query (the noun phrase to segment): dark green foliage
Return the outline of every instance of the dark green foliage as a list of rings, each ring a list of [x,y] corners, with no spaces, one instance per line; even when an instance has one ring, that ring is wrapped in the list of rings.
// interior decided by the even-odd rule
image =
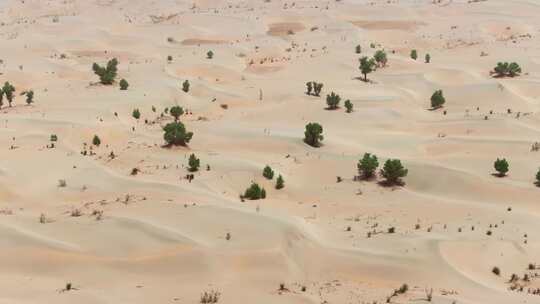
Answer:
[[[132,113],[132,117],[138,120],[139,118],[140,120],[141,114],[139,109],[138,109],[134,109]]]
[[[414,60],[415,60],[419,57],[418,56],[417,50],[413,49],[410,54],[410,57]]]
[[[105,85],[111,85],[114,81],[117,75],[117,69],[118,61],[115,57],[107,63],[106,67],[103,67],[94,62],[93,66],[92,66],[94,73],[100,77],[100,82]]]
[[[119,83],[120,89],[121,90],[127,90],[129,86],[129,84],[125,79],[121,79]]]
[[[536,174],[536,185],[539,186],[540,186],[540,168]]]
[[[170,111],[171,117],[172,115],[175,119],[175,121],[178,121],[179,117],[184,114],[183,108],[179,106],[173,106],[172,108],[171,106],[169,113]]]
[[[313,82],[308,82],[306,83],[307,89],[306,95],[307,93],[307,95],[311,95],[311,93],[313,89]]]
[[[323,132],[323,128],[320,124],[316,123],[310,123],[306,125],[305,130],[305,136],[304,141],[309,145],[315,147],[319,147],[320,143],[324,138],[322,134]]]
[[[272,170],[270,166],[267,165],[263,170],[263,176],[268,179],[270,180],[273,179],[274,175],[274,171]]]
[[[189,93],[190,84],[188,80],[185,80],[182,85],[182,90],[187,93],[188,91]]]
[[[15,87],[8,82],[5,82],[3,87],[2,90],[3,93],[8,101],[10,108],[12,105],[13,99],[15,95],[14,94],[16,90]]]
[[[189,156],[188,163],[188,171],[193,172],[195,172],[199,170],[200,164],[200,159],[199,159],[194,155],[196,154],[192,154]]]
[[[434,92],[431,97],[431,105],[434,110],[443,106],[445,102],[445,99],[443,95],[443,91],[442,90],[438,90]]]
[[[359,68],[361,72],[364,76],[364,81],[368,81],[367,75],[375,70],[376,66],[375,60],[373,58],[369,58],[365,56],[361,58],[360,59],[360,64]]]
[[[213,51],[209,50],[207,53],[207,59],[212,59],[214,55]]]
[[[509,164],[505,158],[501,159],[497,158],[497,159],[494,163],[494,167],[495,169],[498,173],[499,177],[502,177],[506,175],[506,174],[509,170]]]
[[[284,188],[284,180],[282,176],[283,175],[279,175],[276,181],[276,183],[275,188],[279,190],[280,189]]]
[[[55,142],[58,141],[58,138],[56,134],[51,134],[50,139],[51,142]]]
[[[347,113],[351,113],[353,110],[353,105],[350,101],[350,100],[347,99],[344,103],[345,108]]]
[[[374,58],[377,63],[377,65],[382,67],[386,66],[387,62],[388,61],[386,52],[383,50],[377,50],[374,55]]]
[[[187,132],[183,123],[179,122],[172,122],[163,127],[164,133],[164,140],[170,145],[176,145],[185,146],[191,140],[193,136],[193,132]]]
[[[327,95],[326,100],[328,107],[329,110],[334,110],[338,108],[341,100],[341,97],[333,92],[330,93],[332,94]]]
[[[386,179],[386,184],[390,185],[401,184],[401,178],[406,176],[408,174],[408,170],[404,168],[399,159],[388,159],[385,163],[381,171],[381,175]]]
[[[34,102],[33,97],[34,99],[34,94],[33,90],[27,90],[29,91],[25,91],[20,94],[21,96],[25,95],[26,97],[26,103],[29,105],[33,103]]]
[[[306,83],[307,89],[307,94],[310,95],[311,95],[313,90],[313,96],[320,96],[320,93],[323,87],[323,85],[322,83],[318,83],[314,81],[312,81]]]
[[[262,199],[266,198],[266,193],[265,189],[261,187],[256,183],[252,183],[250,187],[247,189],[242,197],[247,199],[254,200]]]
[[[359,45],[358,44],[355,48],[355,50],[356,54],[360,54],[361,52],[361,46]]]
[[[496,68],[495,66],[493,74],[497,77],[514,77],[519,75],[522,71],[520,65],[515,62],[510,63],[506,62],[498,62]]]
[[[357,165],[358,171],[360,176],[364,179],[368,179],[373,177],[379,164],[378,160],[376,156],[369,153],[365,153],[362,159],[360,159]]]
[[[96,135],[95,134],[92,141],[93,145],[98,146],[100,146],[101,142],[100,138]]]
[[[425,55],[425,63],[430,63],[431,57],[429,53]]]

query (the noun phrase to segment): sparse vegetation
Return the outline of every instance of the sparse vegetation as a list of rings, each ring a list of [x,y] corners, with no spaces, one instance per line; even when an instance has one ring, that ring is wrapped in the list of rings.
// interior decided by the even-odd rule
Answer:
[[[263,172],[263,176],[267,179],[272,180],[274,176],[274,172],[271,167],[267,165],[267,166],[264,167]]]
[[[163,128],[164,132],[164,139],[169,146],[175,145],[173,146],[185,146],[189,143],[193,136],[193,132],[187,132],[183,123],[178,121],[169,123]]]
[[[132,113],[132,117],[136,119],[137,120],[139,120],[141,116],[140,110],[136,108],[137,109],[134,109]]]
[[[214,55],[213,51],[211,50],[210,49],[207,53],[207,59],[212,59]]]
[[[437,90],[432,94],[431,99],[431,106],[434,110],[443,106],[445,102],[445,98],[443,95],[443,91],[441,90]]]
[[[182,107],[178,106],[172,106],[169,111],[170,115],[174,117],[175,121],[178,121],[180,116],[184,114],[184,111]]]
[[[276,183],[275,188],[279,190],[280,189],[284,188],[284,180],[282,176],[283,175],[279,175],[276,181]]]
[[[334,110],[338,108],[341,100],[341,97],[333,92],[330,93],[332,94],[327,95],[326,100],[328,107],[327,109],[332,110]]]
[[[266,197],[266,193],[265,189],[261,187],[256,183],[252,183],[248,189],[247,189],[242,197],[251,200],[265,199]]]
[[[96,63],[93,64],[92,68],[95,74],[99,76],[100,80],[101,83],[105,85],[112,85],[117,75],[117,71],[118,61],[115,57],[109,61],[105,67],[103,67]]]
[[[494,167],[497,172],[499,177],[504,177],[507,173],[509,170],[509,165],[508,161],[504,158],[501,159],[497,158],[497,159],[494,163]]]
[[[320,96],[321,91],[323,87],[323,85],[322,83],[318,83],[314,81],[306,82],[307,90],[306,94],[309,95]]]
[[[321,144],[320,143],[324,138],[322,134],[323,132],[323,128],[320,124],[316,123],[310,123],[306,125],[304,135],[305,135],[304,140],[307,144],[313,147],[317,147]]]
[[[510,63],[506,62],[498,62],[492,73],[495,77],[514,77],[519,76],[519,75],[522,71],[521,67],[515,62]]]
[[[418,56],[417,50],[416,49],[412,49],[414,50],[411,50],[410,56],[413,60],[417,60]]]
[[[188,162],[188,171],[191,172],[195,172],[199,170],[200,164],[200,159],[195,156],[195,154],[191,154],[189,157]]]
[[[405,177],[408,173],[408,169],[404,168],[404,167],[399,159],[388,159],[385,163],[381,171],[381,175],[386,179],[386,184],[393,185],[402,184],[401,178]]]
[[[344,105],[346,109],[346,112],[349,113],[353,112],[353,105],[349,99],[347,99],[346,101],[345,99]]]
[[[368,80],[367,75],[375,70],[376,66],[376,64],[375,59],[364,56],[365,57],[360,58],[360,64],[359,68],[361,72],[364,76],[364,81],[367,82]]]
[[[369,179],[373,177],[379,165],[378,161],[377,156],[369,153],[365,153],[362,159],[360,159],[357,165],[358,171],[361,178],[365,179]]]
[[[188,91],[189,93],[190,85],[190,84],[188,80],[185,80],[182,85],[182,90],[187,93]]]
[[[101,144],[101,140],[98,135],[94,135],[93,139],[92,140],[93,145],[97,146],[98,148]]]
[[[125,79],[121,79],[119,83],[120,89],[121,90],[127,90],[129,86],[129,84]]]

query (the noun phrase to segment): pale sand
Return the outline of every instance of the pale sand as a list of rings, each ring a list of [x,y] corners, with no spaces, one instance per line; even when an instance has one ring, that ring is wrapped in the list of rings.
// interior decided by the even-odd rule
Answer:
[[[540,163],[540,152],[529,152],[532,143],[540,140],[540,5],[539,1],[491,0],[475,3],[459,0],[355,1],[259,1],[27,0],[23,1],[0,1],[0,81],[10,81],[17,89],[14,106],[0,109],[0,303],[198,303],[203,291],[219,290],[221,303],[384,303],[393,290],[407,282],[410,291],[391,299],[392,303],[424,303],[426,289],[433,289],[433,303],[540,303],[540,295],[527,294],[528,288],[540,288],[540,277],[524,283],[524,292],[509,290],[511,273],[524,277],[529,263],[540,263],[540,189],[532,183]],[[409,170],[404,187],[386,188],[372,182],[353,181],[357,161],[367,151],[378,155],[382,164],[387,158],[400,158]],[[181,119],[195,135],[187,148],[164,149],[161,126],[172,120],[169,116],[158,120],[161,111],[176,104],[192,111]],[[361,44],[364,56],[384,47],[389,55],[388,66],[369,75],[372,83],[361,82],[355,45]],[[130,89],[99,85],[90,67],[94,61],[103,64],[114,56],[120,61],[118,77],[129,80]],[[519,61],[525,73],[514,79],[491,78],[489,72],[498,61]],[[324,128],[324,145],[316,150],[302,142],[305,123],[320,122]],[[325,110],[325,95],[333,91],[354,103],[354,113]],[[240,202],[239,196],[254,179],[269,192],[266,200]],[[285,178],[286,188],[278,190],[260,174],[267,163]],[[435,89],[444,89],[447,113],[429,110],[429,97]],[[185,181],[187,157],[194,152],[203,163],[193,182]],[[506,157],[510,162],[510,173],[505,179],[492,176],[495,158]],[[306,81],[324,82],[321,98],[305,95]],[[84,143],[90,144],[95,133],[103,141],[92,156],[81,156]],[[36,103],[26,107],[21,91],[34,89]],[[51,133],[59,137],[55,149],[46,149]],[[130,116],[135,107],[143,113],[139,122]],[[420,53],[417,62],[408,57],[413,47]],[[192,84],[188,94],[180,89],[185,79]],[[433,62],[424,64],[424,55],[429,52]],[[500,277],[491,273],[494,266],[501,268]],[[77,218],[70,215],[76,208],[83,213]],[[71,281],[75,290],[61,291]],[[214,51],[214,59],[205,58],[208,50]],[[141,169],[137,176],[130,176],[132,168]],[[95,210],[104,212],[100,220],[96,220]],[[387,233],[388,227],[396,227],[396,234]],[[107,157],[112,150],[118,156],[112,160]],[[61,179],[66,181],[66,187],[57,187]],[[368,231],[381,232],[367,238]],[[288,290],[279,292],[281,282]],[[38,221],[43,213],[47,223]]]

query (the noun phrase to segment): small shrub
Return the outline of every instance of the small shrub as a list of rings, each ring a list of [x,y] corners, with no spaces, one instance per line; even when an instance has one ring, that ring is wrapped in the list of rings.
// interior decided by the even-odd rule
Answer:
[[[431,57],[429,53],[425,55],[425,63],[430,63]]]
[[[116,77],[117,73],[117,69],[118,61],[115,57],[109,61],[105,67],[103,67],[96,63],[93,64],[92,68],[95,74],[99,76],[100,80],[101,83],[105,85],[111,85],[114,81]]]
[[[95,134],[92,141],[93,145],[94,145],[98,147],[100,146],[101,142],[100,138],[96,135]]]
[[[338,108],[341,100],[341,97],[333,92],[330,93],[332,94],[327,95],[326,100],[328,107],[329,110],[334,110]]]
[[[182,107],[178,106],[172,106],[169,111],[170,115],[174,117],[175,121],[178,121],[179,117],[184,114],[184,111]]]
[[[185,80],[182,85],[182,90],[187,93],[188,91],[189,93],[190,85],[190,84],[188,80]]]
[[[411,51],[410,57],[414,60],[416,60],[418,57],[417,50],[414,49],[412,50]]]
[[[497,159],[494,163],[494,167],[497,172],[499,177],[504,177],[509,170],[509,164],[505,158],[501,159],[497,158]]]
[[[492,269],[492,273],[498,276],[500,276],[500,272],[501,273],[499,268],[497,267],[493,267]]]
[[[284,188],[284,180],[282,176],[283,175],[279,175],[276,181],[276,186],[274,187],[278,190]]]
[[[191,154],[188,160],[188,171],[193,172],[195,172],[199,170],[200,164],[200,159],[199,159],[194,155],[196,154]]]
[[[263,199],[266,197],[266,193],[265,189],[261,187],[256,183],[252,183],[250,187],[247,189],[242,197],[247,199],[254,200]]]
[[[347,99],[346,101],[345,99],[344,105],[346,109],[347,114],[348,113],[351,113],[353,110],[353,105],[349,99]]]
[[[271,168],[271,167],[267,165],[267,166],[264,167],[263,172],[263,176],[267,179],[272,180],[274,176],[274,172]]]
[[[138,120],[140,119],[141,115],[140,110],[138,109],[134,109],[132,113],[132,117]]]
[[[379,165],[379,163],[376,155],[373,155],[369,153],[365,153],[362,159],[360,159],[357,165],[358,171],[360,176],[365,179],[368,179],[374,176],[376,170]]]
[[[207,59],[212,59],[214,55],[213,51],[209,50],[207,53]]]
[[[442,90],[438,90],[434,92],[431,97],[431,105],[434,110],[443,106],[445,102],[445,99],[443,95],[443,91]]]
[[[357,45],[355,48],[355,52],[356,54],[360,54],[361,52],[361,45]]]
[[[129,84],[125,79],[121,79],[119,83],[120,89],[121,90],[127,90],[129,86]]]

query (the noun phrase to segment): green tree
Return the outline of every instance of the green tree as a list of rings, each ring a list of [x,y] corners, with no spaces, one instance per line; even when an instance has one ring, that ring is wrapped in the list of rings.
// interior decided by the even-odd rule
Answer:
[[[443,106],[445,102],[445,98],[443,95],[443,91],[441,90],[437,90],[432,94],[431,99],[431,104],[432,108],[436,109],[441,107]]]
[[[279,190],[280,189],[284,188],[284,180],[282,176],[283,175],[279,175],[276,181],[276,183],[275,188]]]
[[[33,103],[34,102],[33,97],[34,99],[34,91],[32,90],[27,90],[29,91],[25,91],[20,94],[22,96],[26,96],[26,103],[29,105]]]
[[[364,179],[368,179],[373,177],[379,164],[377,157],[377,156],[369,153],[365,153],[362,159],[360,159],[357,165],[358,171],[360,176]]]
[[[326,100],[328,107],[328,109],[333,110],[337,109],[341,100],[341,97],[333,92],[330,93],[332,94],[327,95]]]
[[[100,138],[96,135],[95,134],[92,141],[93,145],[98,146],[100,146],[101,142]]]
[[[190,84],[188,80],[185,80],[182,85],[182,87],[183,85],[182,90],[187,93],[188,91],[189,93]]]
[[[319,95],[320,97],[320,93],[323,87],[323,83],[319,83],[313,82],[313,85],[314,95],[318,97]]]
[[[377,65],[382,67],[386,66],[387,62],[388,61],[386,52],[383,50],[377,50],[374,55],[374,58],[377,63]]]
[[[207,53],[207,59],[212,59],[214,55],[213,51],[209,50]]]
[[[418,57],[417,50],[415,49],[413,49],[410,54],[410,57],[414,60],[416,60]]]
[[[406,176],[408,174],[408,170],[404,168],[399,159],[388,159],[385,163],[381,171],[381,175],[386,179],[386,183],[389,185],[401,184],[401,178]]]
[[[430,63],[431,57],[429,53],[425,55],[425,63]]]
[[[274,171],[272,170],[270,166],[265,166],[263,170],[263,175],[265,178],[270,180],[273,179],[274,175]]]
[[[252,183],[249,188],[245,190],[243,197],[251,200],[255,200],[262,199],[266,198],[266,193],[265,189],[261,187],[256,183]]]
[[[2,90],[5,96],[8,101],[9,105],[10,108],[12,105],[13,100],[15,91],[16,91],[15,87],[8,82],[5,82],[3,87]]]
[[[493,72],[495,77],[514,77],[519,75],[522,71],[520,65],[515,62],[510,63],[506,62],[498,62]]]
[[[109,60],[105,68],[96,63],[94,63],[92,67],[95,74],[99,76],[100,80],[101,83],[105,85],[111,85],[114,81],[117,75],[117,71],[118,61],[116,58],[112,58],[114,59]]]
[[[313,82],[308,82],[306,83],[307,89],[307,95],[311,95],[311,94],[313,87]]]
[[[191,140],[193,136],[193,132],[187,132],[185,128],[184,124],[178,121],[179,122],[173,122],[169,123],[163,128],[164,132],[164,139],[168,145],[176,145],[185,146]]]
[[[195,154],[191,154],[189,157],[188,162],[188,171],[193,172],[195,172],[199,170],[200,164],[200,159],[195,156]]]
[[[305,128],[305,132],[304,134],[305,136],[304,141],[309,145],[313,147],[317,147],[321,144],[320,143],[324,138],[322,134],[323,132],[323,127],[318,123],[308,123]]]
[[[360,58],[360,64],[359,68],[361,72],[364,76],[364,81],[368,82],[367,74],[373,72],[376,66],[375,60],[373,58],[369,59],[370,58],[363,56],[365,57]]]
[[[127,90],[129,86],[129,84],[125,79],[121,79],[119,83],[120,89],[121,90]]]
[[[178,122],[179,117],[184,114],[183,108],[179,106],[172,106],[169,111],[172,117],[173,116],[176,122],[177,120]]]
[[[505,158],[499,159],[498,157],[497,159],[494,163],[494,167],[495,169],[498,173],[499,177],[504,177],[509,170],[509,164]]]
[[[134,109],[132,113],[132,117],[138,120],[140,119],[141,115],[140,110],[138,109]]]
[[[347,99],[344,103],[345,108],[347,113],[351,113],[353,110],[353,105],[349,99]]]

